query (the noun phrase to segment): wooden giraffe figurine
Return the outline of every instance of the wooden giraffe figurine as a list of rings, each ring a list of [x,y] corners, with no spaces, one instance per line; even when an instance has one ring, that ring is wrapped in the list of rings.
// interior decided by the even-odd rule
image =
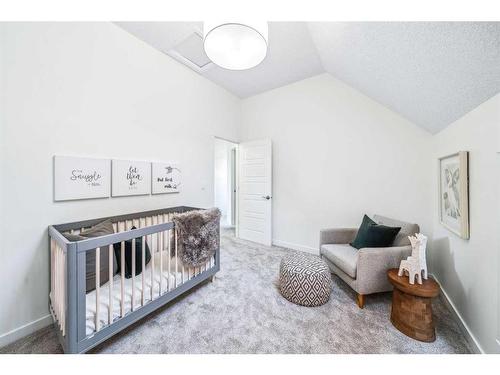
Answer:
[[[415,276],[418,283],[422,285],[422,278],[427,280],[428,276],[426,261],[426,249],[427,237],[420,233],[418,233],[414,236],[408,236],[412,246],[412,251],[411,255],[406,260],[402,260],[399,269],[398,275],[403,277],[403,274],[407,273],[409,277],[409,283],[414,284]]]

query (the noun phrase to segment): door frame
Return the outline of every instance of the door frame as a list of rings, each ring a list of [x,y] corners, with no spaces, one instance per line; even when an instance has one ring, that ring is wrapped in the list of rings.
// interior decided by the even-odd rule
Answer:
[[[239,186],[239,146],[240,142],[236,141],[226,138],[215,135],[213,135],[212,150],[212,169],[215,173],[214,154],[215,156],[215,139],[217,139],[231,143],[236,145],[235,150],[234,170],[235,174],[234,179],[235,188],[234,197],[234,207],[231,208],[234,210],[235,220],[235,236],[238,237],[239,235],[239,204],[238,200]],[[215,187],[215,178],[211,186]],[[212,194],[213,197],[216,194]]]
[[[237,214],[236,210],[237,202],[237,166],[236,161],[237,163],[236,154],[239,147],[235,147],[231,149],[230,154],[231,178],[231,183],[230,181],[231,187],[231,224],[236,227],[237,218],[236,214]]]

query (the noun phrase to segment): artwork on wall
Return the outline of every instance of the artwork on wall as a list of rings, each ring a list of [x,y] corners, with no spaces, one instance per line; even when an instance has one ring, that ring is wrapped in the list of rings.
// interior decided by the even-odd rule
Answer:
[[[54,200],[59,201],[98,198],[105,198],[110,196],[110,160],[67,156],[54,156]]]
[[[147,195],[151,193],[151,163],[143,161],[120,160],[112,159],[112,197],[135,195]]]
[[[469,221],[468,172],[468,151],[460,151],[460,152],[440,158],[439,163],[440,214],[440,221],[446,228],[465,239],[469,239]]]
[[[181,179],[181,171],[178,164],[172,163],[152,162],[152,194],[172,193],[176,193],[180,191]]]

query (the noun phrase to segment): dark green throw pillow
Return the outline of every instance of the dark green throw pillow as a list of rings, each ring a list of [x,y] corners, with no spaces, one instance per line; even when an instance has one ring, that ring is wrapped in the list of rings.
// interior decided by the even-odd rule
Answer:
[[[357,249],[366,248],[388,247],[391,246],[395,238],[401,229],[400,227],[390,227],[376,223],[366,215],[364,215],[363,220],[355,239],[350,245]]]
[[[132,240],[124,241],[125,247],[125,277],[128,279],[132,277]],[[135,276],[141,274],[142,270],[142,237],[135,238]],[[117,274],[121,272],[121,243],[116,243],[113,245],[118,266]],[[145,240],[145,263],[146,265],[150,262],[151,258],[151,254],[148,246]],[[134,225],[131,229],[137,229]]]

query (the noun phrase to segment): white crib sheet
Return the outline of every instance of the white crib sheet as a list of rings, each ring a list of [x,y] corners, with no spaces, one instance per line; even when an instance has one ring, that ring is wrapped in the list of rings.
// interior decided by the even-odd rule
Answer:
[[[177,277],[177,285],[182,284],[182,264],[179,260],[177,267],[177,275],[175,269],[175,259],[171,257],[170,264],[170,272],[168,269],[168,251],[163,251],[162,257],[163,263],[163,275],[162,294],[167,291],[167,279],[169,290],[172,290],[175,286],[175,274]],[[96,289],[86,294],[86,335],[94,334],[95,328],[96,304]],[[100,286],[99,305],[99,313],[100,329],[108,324],[109,302],[109,291],[110,283],[108,282]],[[112,294],[113,304],[113,320],[120,316],[121,296],[121,274],[116,274],[113,279],[113,289]],[[160,252],[154,253],[154,279],[155,279],[153,291],[154,299],[158,298],[160,283]],[[124,288],[124,314],[131,312],[132,290],[132,278],[125,279]],[[146,265],[145,276],[145,304],[151,301],[151,278],[152,260]],[[142,273],[135,276],[135,297],[134,310],[141,307],[142,277]],[[188,280],[188,269],[184,268],[184,281]],[[193,269],[189,269],[189,276],[193,277]]]

